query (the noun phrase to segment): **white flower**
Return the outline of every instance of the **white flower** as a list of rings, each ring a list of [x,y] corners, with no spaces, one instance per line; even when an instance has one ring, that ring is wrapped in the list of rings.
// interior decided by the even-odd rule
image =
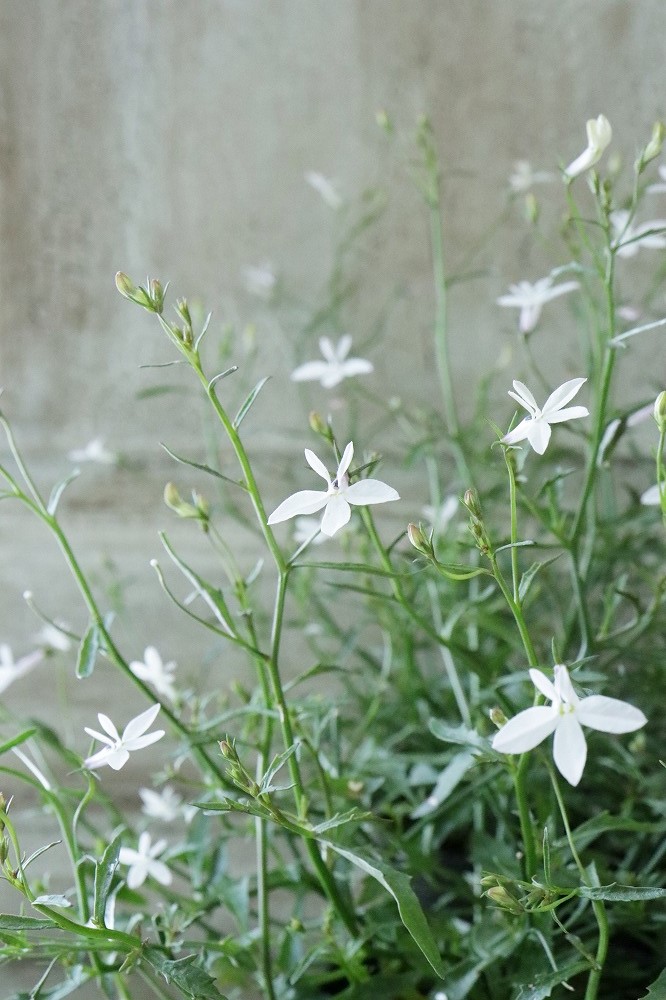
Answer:
[[[319,342],[321,352],[325,360],[308,362],[298,367],[292,372],[291,379],[295,381],[305,381],[318,380],[324,388],[331,388],[337,385],[346,378],[361,374],[366,374],[373,371],[372,363],[364,359],[347,357],[352,344],[352,339],[350,335],[343,335],[335,346],[328,337],[322,337]]]
[[[71,642],[65,630],[69,627],[62,622],[62,629],[56,624],[46,623],[36,637],[42,646],[47,649],[63,652],[67,652],[71,647]]]
[[[164,862],[155,859],[163,852],[167,845],[167,840],[161,839],[151,846],[151,838],[148,832],[144,831],[139,837],[138,850],[121,846],[119,854],[119,862],[124,865],[128,865],[127,885],[131,889],[135,889],[141,886],[149,875],[163,885],[169,885],[172,881],[172,873]]]
[[[161,706],[155,704],[128,722],[121,737],[112,721],[104,714],[98,712],[98,720],[105,734],[101,733],[84,726],[86,734],[107,745],[84,760],[84,766],[91,770],[106,765],[115,770],[122,768],[129,758],[131,752],[148,746],[165,736],[164,729],[143,735],[156,719]]]
[[[648,249],[666,249],[666,219],[655,219],[637,225],[629,222],[630,214],[628,210],[615,210],[610,215],[610,220],[614,230],[615,238],[615,252],[618,257],[629,258],[636,256],[641,247]]]
[[[243,276],[246,290],[252,295],[265,300],[270,300],[275,290],[277,278],[269,262],[260,265],[256,266],[247,266],[243,271]]]
[[[564,170],[565,180],[572,180],[596,164],[599,160],[610,143],[612,138],[612,128],[604,115],[600,115],[595,119],[587,120],[586,127],[588,144],[586,149]]]
[[[159,792],[146,788],[139,789],[139,794],[143,802],[142,811],[146,816],[166,822],[173,822],[182,814],[182,798],[169,786],[165,786]]]
[[[513,170],[509,177],[509,185],[512,191],[517,194],[526,192],[535,184],[551,182],[556,176],[550,172],[544,171],[534,171],[529,161],[520,159],[514,162],[513,166]]]
[[[574,397],[586,380],[586,378],[576,378],[564,383],[550,394],[543,408],[539,408],[532,393],[521,381],[513,380],[514,391],[509,390],[508,394],[528,410],[530,415],[524,419],[501,439],[504,444],[512,445],[526,438],[534,450],[539,454],[543,454],[548,446],[551,434],[551,424],[557,423],[588,416],[588,409],[582,406],[575,406],[562,409],[566,403]]]
[[[351,514],[350,504],[361,506],[387,502],[400,499],[398,493],[391,487],[380,481],[372,479],[363,479],[349,485],[348,470],[353,457],[353,443],[349,442],[346,446],[333,481],[323,464],[311,450],[305,448],[305,458],[312,469],[327,482],[327,487],[325,491],[306,490],[295,493],[280,504],[267,520],[269,524],[279,523],[295,516],[312,514],[325,507],[325,511],[321,524],[321,532],[330,538],[350,520]]]
[[[632,732],[645,725],[647,719],[640,710],[622,700],[596,695],[579,699],[574,690],[566,666],[557,664],[554,668],[554,684],[538,669],[529,669],[530,676],[536,688],[551,702],[551,706],[537,706],[524,710],[505,724],[492,740],[492,748],[502,753],[519,754],[534,748],[553,732],[555,733],[553,755],[556,767],[571,785],[577,785],[581,778],[587,757],[587,748],[582,725],[598,731],[616,734]]]
[[[118,456],[106,448],[104,444],[103,439],[98,437],[88,442],[83,448],[71,450],[68,454],[69,460],[77,463],[84,462],[91,462],[101,464],[116,464],[118,460]]]
[[[176,665],[174,661],[163,664],[160,654],[152,645],[144,650],[144,661],[132,661],[129,666],[133,674],[146,683],[151,685],[159,695],[166,697],[171,702],[175,701],[177,694],[174,684],[174,673]]]
[[[534,330],[540,317],[544,304],[561,295],[579,288],[579,283],[575,281],[570,281],[557,285],[553,285],[553,278],[549,276],[539,280],[533,284],[527,281],[521,281],[510,286],[509,293],[497,298],[497,304],[506,307],[520,308],[519,325],[521,333],[528,334]]]
[[[304,174],[305,181],[317,192],[328,207],[337,212],[342,207],[343,201],[333,182],[321,173],[313,171],[309,171]]]
[[[37,650],[15,661],[9,644],[0,644],[0,694],[13,683],[13,682],[28,672],[43,659],[44,654],[42,650]]]

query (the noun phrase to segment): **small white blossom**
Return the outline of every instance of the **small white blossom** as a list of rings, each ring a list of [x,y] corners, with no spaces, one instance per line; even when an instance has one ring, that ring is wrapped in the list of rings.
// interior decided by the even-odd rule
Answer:
[[[586,124],[586,129],[588,144],[586,148],[564,171],[566,181],[572,180],[593,166],[598,162],[611,141],[612,137],[612,129],[605,115],[600,115],[595,119],[589,119]]]
[[[15,661],[10,646],[4,642],[0,647],[0,693],[7,689],[12,683],[27,673],[43,659],[44,655],[43,650],[36,650]]]
[[[102,438],[98,437],[88,442],[83,448],[71,450],[68,454],[69,460],[78,463],[88,462],[101,464],[112,465],[116,464],[118,460],[118,455],[107,449]]]
[[[320,350],[325,360],[308,362],[301,365],[292,372],[291,379],[295,381],[319,381],[324,388],[332,388],[347,378],[357,375],[370,373],[374,370],[372,363],[364,359],[347,357],[352,344],[352,339],[350,335],[345,335],[334,345],[328,337],[322,337],[319,341]]]
[[[553,278],[549,276],[532,283],[524,280],[510,286],[509,293],[501,296],[497,300],[497,304],[506,307],[516,308],[520,309],[519,322],[520,333],[529,334],[535,329],[541,314],[544,304],[562,295],[579,288],[579,283],[575,281],[570,281],[557,285],[553,285]]]
[[[144,735],[156,718],[161,706],[155,704],[128,722],[121,737],[112,721],[104,714],[98,712],[98,719],[104,734],[84,726],[85,732],[93,738],[106,745],[102,749],[85,759],[84,766],[91,770],[107,765],[116,770],[121,769],[128,760],[131,752],[148,746],[165,736],[164,730],[160,730]]]
[[[587,408],[582,406],[563,408],[577,393],[586,380],[585,378],[576,378],[564,383],[550,394],[543,408],[539,408],[534,397],[530,391],[521,381],[513,380],[514,391],[509,390],[508,394],[529,412],[529,416],[524,419],[501,439],[504,444],[512,445],[526,438],[534,450],[539,454],[543,454],[548,446],[551,434],[551,424],[553,424],[584,417],[589,415]]]
[[[42,647],[48,650],[53,650],[61,652],[67,652],[71,647],[71,641],[69,637],[66,633],[67,625],[62,622],[62,627],[58,627],[58,623],[52,624],[47,622],[36,637]]]
[[[139,794],[143,802],[142,811],[148,817],[166,822],[174,822],[182,813],[182,798],[169,786],[164,786],[159,792],[146,788],[139,789]]]
[[[277,282],[277,278],[270,264],[265,262],[260,265],[254,266],[248,266],[244,268],[243,273],[244,282],[246,290],[252,295],[266,301],[270,300],[275,290]]]
[[[534,171],[529,161],[522,159],[514,162],[512,172],[509,177],[509,186],[514,193],[519,194],[527,192],[532,186],[542,183],[547,183],[555,179],[555,174],[545,171]]]
[[[554,731],[553,757],[556,767],[569,783],[575,786],[580,781],[586,761],[587,747],[582,725],[606,733],[621,734],[636,731],[648,722],[642,711],[623,701],[598,695],[594,695],[580,699],[575,692],[565,665],[555,665],[554,670],[554,684],[538,669],[529,669],[530,677],[537,690],[552,703],[548,706],[534,706],[521,712],[502,727],[492,741],[493,749],[501,753],[520,754],[533,749]]]
[[[343,200],[332,181],[324,175],[315,171],[309,171],[304,174],[305,181],[317,192],[328,207],[337,212],[342,206]]]
[[[160,839],[153,846],[149,833],[145,831],[139,837],[138,850],[122,846],[119,853],[119,863],[130,867],[127,876],[127,884],[130,889],[135,889],[141,886],[149,875],[163,885],[169,885],[172,881],[172,873],[164,862],[157,860],[157,856],[165,850],[168,842],[164,839]]]
[[[636,256],[641,248],[652,249],[666,249],[666,219],[655,219],[639,224],[629,223],[630,213],[626,210],[615,210],[610,215],[610,220],[615,234],[615,252],[618,257],[629,258]]]
[[[164,664],[159,653],[155,647],[149,645],[144,652],[144,661],[132,661],[129,666],[133,674],[146,683],[152,686],[158,694],[166,697],[169,701],[174,702],[177,694],[174,684],[174,673],[176,665],[174,660]]]
[[[269,524],[278,523],[299,515],[309,515],[326,508],[321,524],[321,532],[330,538],[349,521],[351,516],[350,504],[362,506],[398,500],[399,496],[395,490],[383,482],[372,479],[362,479],[351,485],[349,483],[348,470],[353,457],[353,443],[349,442],[346,446],[333,481],[324,465],[312,451],[305,449],[305,458],[312,469],[327,482],[327,487],[325,491],[306,490],[295,493],[280,504],[267,520]]]

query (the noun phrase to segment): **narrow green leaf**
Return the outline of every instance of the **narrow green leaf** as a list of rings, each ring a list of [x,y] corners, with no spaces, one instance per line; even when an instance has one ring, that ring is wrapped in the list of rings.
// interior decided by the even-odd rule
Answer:
[[[93,917],[96,924],[100,927],[104,926],[104,921],[106,906],[114,875],[117,868],[122,836],[121,831],[106,848],[101,859],[95,865],[94,888]]]
[[[665,967],[657,978],[648,988],[645,1000],[666,1000],[666,969]]]
[[[589,969],[588,963],[580,960],[554,971],[534,976],[530,983],[517,986],[515,994],[512,994],[512,1000],[543,1000],[551,995],[554,988],[576,975]]]
[[[249,394],[241,406],[233,420],[233,427],[237,431],[242,421],[249,411],[263,387],[271,376],[266,376],[258,382]]]
[[[89,677],[93,671],[100,646],[100,640],[101,638],[98,625],[95,622],[91,623],[83,637],[79,649],[76,667],[76,676],[81,679]]]
[[[210,394],[214,386],[220,381],[233,374],[238,370],[238,366],[234,365],[229,368],[219,373],[211,379],[208,385],[207,390],[209,394]]]
[[[547,825],[544,829],[542,845],[543,843],[543,862],[545,882],[546,886],[551,885],[551,861],[549,839],[549,837]]]
[[[425,800],[411,814],[411,818],[416,819],[421,818],[433,812],[446,800],[474,764],[475,756],[467,750],[455,755],[441,773],[432,791]]]
[[[38,918],[8,914],[0,914],[0,930],[18,931],[21,930],[39,930],[51,928],[58,926],[54,921],[46,918]]]
[[[197,469],[231,484],[242,489],[247,489],[244,485],[238,481],[226,476],[218,471],[207,465],[190,460],[178,455],[171,450],[162,442],[160,442],[161,447],[165,450],[170,457],[180,464],[186,465]]]
[[[160,537],[165,549],[172,560],[191,584],[229,635],[236,636],[231,624],[232,619],[221,591],[211,585],[201,577],[176,554],[167,539],[165,534],[161,532]]]
[[[61,894],[46,894],[38,897],[32,901],[32,906],[45,906],[63,908],[68,908],[72,906],[71,901],[65,896]]]
[[[334,562],[299,562],[293,564],[293,568],[326,569],[347,572],[352,572],[389,578],[403,578],[414,575],[413,573],[403,574],[391,572],[379,567],[370,564],[358,563]]]
[[[66,487],[80,475],[80,470],[77,468],[57,484],[52,489],[47,506],[48,513],[52,516],[55,514],[59,501]]]
[[[448,724],[443,720],[437,719],[431,719],[429,723],[429,727],[433,735],[444,742],[468,746],[478,750],[488,751],[488,742],[474,730],[461,725],[455,727]]]
[[[526,596],[531,585],[537,573],[544,567],[548,565],[560,557],[560,553],[550,559],[533,563],[522,575],[519,585],[519,600],[522,602]]]
[[[438,571],[447,578],[454,581],[465,581],[481,575],[491,575],[488,570],[480,567],[473,568],[460,564],[442,563],[438,561],[435,564]]]
[[[378,881],[395,900],[403,924],[439,978],[445,978],[445,971],[438,948],[420,904],[410,885],[411,880],[409,876],[375,860],[371,861],[330,841],[322,841],[330,848],[358,868]]]
[[[577,891],[577,895],[587,899],[622,902],[644,901],[653,900],[666,897],[666,889],[652,886],[643,887],[637,886],[625,886],[613,883],[603,886],[581,886]]]
[[[25,742],[37,732],[37,728],[31,728],[26,730],[2,744],[0,744],[0,756],[14,747],[19,745]]]
[[[272,780],[276,774],[296,751],[299,747],[299,743],[294,743],[285,751],[276,755],[271,762],[261,779],[260,786],[260,793],[265,793],[271,790]]]
[[[161,951],[153,947],[144,948],[144,957],[156,971],[163,975],[168,984],[172,984],[188,997],[194,1000],[227,1000],[216,987],[215,980],[205,970],[196,964],[197,956],[191,955],[175,960],[168,959]]]
[[[352,822],[362,822],[374,818],[374,813],[362,811],[354,807],[346,812],[334,815],[327,820],[313,827],[313,832],[316,836]]]

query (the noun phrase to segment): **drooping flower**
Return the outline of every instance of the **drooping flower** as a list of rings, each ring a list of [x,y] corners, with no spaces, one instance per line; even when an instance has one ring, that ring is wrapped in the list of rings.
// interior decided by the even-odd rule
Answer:
[[[610,215],[610,220],[614,231],[615,241],[615,252],[618,257],[629,258],[636,256],[641,248],[650,249],[666,249],[666,219],[655,219],[639,224],[629,223],[630,213],[626,210],[615,210]]]
[[[292,372],[291,379],[295,381],[319,381],[324,388],[332,388],[347,378],[357,375],[370,373],[374,370],[371,362],[364,359],[347,357],[352,344],[352,338],[348,334],[341,337],[335,346],[328,337],[322,337],[319,341],[320,350],[325,360],[308,362],[301,365]]]
[[[343,200],[332,181],[320,172],[312,171],[308,171],[303,175],[306,181],[320,196],[326,205],[334,211],[338,211],[342,206]]]
[[[182,798],[167,784],[159,792],[148,788],[139,788],[139,794],[143,802],[142,811],[148,817],[166,822],[172,822],[182,815]]]
[[[322,534],[331,537],[351,519],[351,505],[364,506],[398,500],[399,496],[395,490],[383,482],[373,479],[362,479],[353,484],[349,484],[348,470],[353,457],[353,443],[349,442],[344,451],[333,481],[324,465],[312,451],[305,449],[305,458],[312,469],[327,482],[327,489],[323,491],[306,490],[297,492],[282,502],[268,518],[268,524],[278,523],[299,515],[309,515],[325,508],[321,526]]]
[[[160,655],[155,647],[149,645],[144,652],[144,661],[133,661],[129,664],[133,674],[146,683],[152,686],[158,694],[164,696],[171,702],[175,701],[177,694],[174,684],[174,673],[176,665],[174,660],[164,664]]]
[[[98,719],[104,734],[84,726],[85,732],[93,738],[106,745],[102,749],[85,759],[84,766],[91,770],[107,765],[116,770],[121,769],[129,758],[131,752],[148,746],[165,736],[164,730],[160,730],[144,735],[155,720],[160,710],[161,705],[155,704],[129,721],[121,737],[112,721],[102,713],[98,713]]]
[[[138,845],[138,850],[122,846],[119,853],[119,863],[130,867],[127,876],[127,884],[130,889],[135,889],[141,886],[149,875],[163,885],[169,885],[172,881],[172,873],[164,862],[156,859],[167,848],[167,841],[163,839],[158,840],[155,844],[151,844],[151,838],[149,832],[145,831],[140,834]]]
[[[512,172],[509,177],[509,185],[511,189],[515,194],[519,194],[527,192],[534,184],[547,183],[555,179],[555,175],[551,172],[535,170],[534,171],[529,161],[521,159],[514,162]]]
[[[569,783],[575,786],[581,779],[587,756],[587,746],[582,726],[606,733],[621,734],[636,731],[648,722],[642,711],[621,700],[598,695],[579,698],[574,689],[566,666],[559,664],[554,667],[554,684],[540,670],[530,669],[529,674],[536,689],[552,703],[547,706],[534,706],[523,711],[507,722],[495,736],[492,742],[493,749],[501,753],[520,754],[532,749],[554,732],[553,756],[556,767]]]
[[[36,650],[15,661],[10,646],[4,642],[0,647],[0,693],[7,689],[13,682],[27,673],[43,659],[44,655],[43,650]]]
[[[549,276],[532,283],[524,280],[510,286],[509,293],[501,296],[497,300],[497,304],[506,307],[518,308],[520,312],[519,319],[519,329],[522,334],[529,334],[535,329],[541,314],[544,304],[559,296],[579,288],[579,283],[575,281],[564,282],[558,285],[553,285],[553,276]]]
[[[551,424],[558,423],[587,416],[590,414],[585,406],[562,407],[574,397],[586,380],[586,378],[575,378],[564,383],[550,394],[543,408],[539,408],[532,393],[521,381],[513,380],[514,391],[509,390],[508,394],[528,410],[530,415],[524,419],[501,439],[504,444],[512,445],[526,438],[534,450],[539,454],[543,454],[548,446],[551,434]]]
[[[586,148],[564,171],[565,180],[570,181],[593,166],[598,162],[611,141],[612,137],[612,129],[606,117],[602,114],[595,119],[587,120],[586,127],[588,144]]]
[[[118,458],[117,454],[107,449],[102,438],[98,437],[88,442],[83,448],[71,450],[68,454],[69,460],[78,463],[88,462],[109,465],[117,464]]]

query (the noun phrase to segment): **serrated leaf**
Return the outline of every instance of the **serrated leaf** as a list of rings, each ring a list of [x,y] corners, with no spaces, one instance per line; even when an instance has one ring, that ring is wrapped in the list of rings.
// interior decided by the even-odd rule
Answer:
[[[543,1000],[551,995],[554,988],[576,975],[589,969],[588,963],[581,960],[563,967],[558,970],[535,976],[530,983],[518,986],[511,1000]]]
[[[37,728],[31,728],[26,730],[2,744],[0,744],[0,755],[21,744],[30,738],[37,732]]]
[[[217,620],[231,636],[236,636],[230,624],[232,619],[221,591],[211,585],[201,577],[176,554],[167,539],[164,533],[160,533],[160,538],[169,556],[185,577],[193,586],[212,612]]]
[[[80,470],[77,468],[53,487],[47,505],[47,511],[52,517],[56,512],[59,501],[64,491],[71,482],[80,476]]]
[[[83,637],[79,648],[76,667],[76,676],[81,679],[89,677],[92,674],[100,647],[100,643],[101,637],[98,624],[92,622]]]
[[[29,930],[40,930],[58,926],[55,922],[47,918],[38,918],[8,914],[0,914],[0,930],[18,931]]]
[[[259,381],[248,395],[235,416],[233,422],[234,429],[238,430],[242,421],[249,411],[260,392],[271,376],[266,376]]]
[[[104,926],[104,921],[106,906],[114,875],[118,865],[118,859],[121,845],[122,833],[119,833],[106,848],[101,859],[95,865],[94,888],[93,915],[95,923],[100,927]]]
[[[176,960],[167,959],[165,955],[156,948],[151,947],[144,949],[144,955],[146,959],[154,969],[163,975],[166,981],[181,990],[185,995],[193,1000],[227,1000],[216,987],[215,980],[204,969],[195,964],[198,956],[192,955]]]
[[[329,841],[322,841],[329,847],[356,867],[378,881],[395,900],[403,924],[439,978],[445,978],[445,969],[436,943],[418,899],[410,885],[411,880],[409,876],[373,859],[372,861],[334,843]]]
[[[475,762],[475,756],[469,750],[455,755],[441,773],[431,793],[411,814],[412,819],[422,818],[438,808],[454,790]]]
[[[577,895],[587,899],[622,902],[647,901],[666,897],[666,889],[655,887],[625,886],[612,883],[604,886],[581,886],[577,891]]]
[[[666,1000],[666,968],[664,968],[658,977],[648,988],[645,1000]]]

